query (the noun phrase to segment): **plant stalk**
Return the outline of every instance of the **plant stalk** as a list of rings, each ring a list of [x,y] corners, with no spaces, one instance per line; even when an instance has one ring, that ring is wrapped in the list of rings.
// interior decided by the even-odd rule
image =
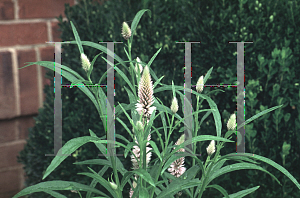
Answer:
[[[197,135],[198,129],[198,114],[196,114],[195,117],[195,125],[196,127],[194,133],[194,137],[198,136]],[[199,96],[197,96],[197,104],[196,111],[200,110],[199,109]],[[196,143],[194,143],[193,150],[194,155],[196,152]],[[191,190],[192,196],[193,197],[194,195],[194,188],[193,186]],[[192,167],[195,166],[195,158],[193,158]]]
[[[154,181],[154,183],[156,183],[160,174],[162,168],[164,163],[165,163],[165,159],[162,163],[161,161],[158,171],[159,170],[157,173],[156,177]],[[172,131],[171,129],[173,124],[174,119],[174,115],[173,113],[172,118],[169,134],[168,137],[165,144],[166,144],[165,147],[166,148],[167,148],[170,135],[171,135]],[[156,187],[153,187],[150,194],[150,198],[152,198],[154,194],[155,188]],[[164,158],[166,150],[164,150],[163,155],[162,157]]]

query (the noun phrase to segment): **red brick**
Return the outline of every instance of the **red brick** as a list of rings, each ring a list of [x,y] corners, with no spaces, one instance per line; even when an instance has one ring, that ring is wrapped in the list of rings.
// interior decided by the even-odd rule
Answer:
[[[20,70],[19,71],[19,77],[20,93],[21,115],[28,115],[37,114],[39,106],[38,93],[37,69],[36,65],[32,65],[27,67]],[[18,63],[19,67],[23,67],[25,62],[35,62],[36,60],[35,51],[31,50],[29,51],[18,51]]]
[[[59,22],[52,22],[51,25],[52,30],[52,34],[54,42],[61,42],[61,38],[60,37],[62,32],[58,29],[60,28],[58,25]]]
[[[16,131],[17,129],[16,120],[0,120],[0,143],[9,142],[17,139],[16,135],[17,134]]]
[[[49,43],[49,45],[48,43],[49,47],[45,47],[38,49],[40,50],[41,60],[44,61],[54,61],[54,44]]]
[[[53,44],[49,44],[49,47],[44,48],[40,48],[40,53],[42,62],[43,61],[49,61],[53,62],[54,60],[54,46]],[[46,73],[51,70],[47,68],[45,68],[43,67],[42,73],[43,77],[43,85],[50,85],[50,79],[45,78]],[[43,101],[45,100],[45,95],[43,92],[44,96],[44,100]]]
[[[5,168],[16,166],[17,166],[21,165],[17,162],[17,156],[18,156],[20,151],[24,149],[25,142],[18,141],[7,145],[0,145],[0,169]],[[0,191],[1,193],[1,189]]]
[[[20,187],[22,184],[23,183],[21,174],[23,174],[22,167],[12,170],[8,170],[0,172],[0,178],[6,178],[0,180],[0,193],[1,191],[0,197],[3,198],[10,198],[16,194],[20,191]]]
[[[24,140],[28,138],[29,130],[29,128],[33,127],[35,125],[35,121],[32,116],[25,116],[27,117],[22,117],[18,118],[18,130],[19,134],[18,139],[22,140],[23,138]]]
[[[10,52],[0,52],[0,119],[6,119],[15,117],[16,113],[15,90],[14,82],[13,78],[12,61],[12,56]]]
[[[24,1],[18,1],[19,3],[19,15],[20,19],[37,18],[52,18],[57,17],[61,14],[64,18],[65,16],[64,12],[65,8],[64,4],[67,3],[71,6],[75,5],[74,4],[74,0],[28,0]]]
[[[19,190],[13,191],[5,193],[1,193],[0,191],[0,197],[3,198],[11,198],[15,195],[21,191],[21,189]],[[27,198],[23,196],[20,196],[22,197],[18,197],[21,198]]]
[[[44,43],[48,41],[47,31],[47,27],[46,23],[38,22],[40,23],[13,24],[5,25],[0,25],[0,47],[5,46],[21,45],[34,44]]]
[[[0,20],[9,20],[14,19],[14,3],[10,0],[1,0],[0,5]]]

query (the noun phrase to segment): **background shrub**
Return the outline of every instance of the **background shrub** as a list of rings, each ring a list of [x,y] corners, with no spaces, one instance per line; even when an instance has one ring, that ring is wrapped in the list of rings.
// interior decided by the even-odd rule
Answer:
[[[257,113],[271,107],[284,104],[282,108],[261,117],[246,126],[246,152],[266,157],[283,166],[299,181],[300,120],[299,59],[299,26],[299,6],[296,1],[244,1],[154,0],[150,1],[124,0],[108,0],[102,6],[90,0],[85,0],[72,7],[66,6],[65,13],[68,20],[73,22],[82,40],[95,42],[108,41],[125,41],[120,34],[122,21],[126,21],[130,25],[136,13],[140,10],[146,8],[151,10],[151,19],[146,12],[141,19],[134,38],[132,53],[133,58],[139,57],[146,63],[161,46],[161,51],[151,66],[159,79],[163,75],[162,83],[170,85],[173,79],[175,85],[184,86],[184,44],[175,44],[175,41],[201,41],[201,44],[192,44],[192,85],[213,66],[214,69],[207,83],[211,85],[222,84],[236,84],[236,44],[228,44],[228,41],[253,41],[253,44],[245,44],[245,83],[246,89],[245,119],[248,119]],[[24,164],[27,175],[26,187],[40,182],[43,174],[53,158],[44,155],[53,153],[53,98],[53,72],[49,72],[48,76],[51,80],[51,86],[45,86],[44,90],[47,95],[44,107],[36,118],[36,125],[30,131],[27,145],[20,153],[19,161]],[[283,185],[283,188],[267,174],[254,170],[242,170],[221,176],[211,184],[219,184],[230,194],[259,185],[261,187],[247,197],[297,197],[299,189],[280,172],[261,163],[264,168],[276,176]],[[63,144],[72,138],[89,135],[88,129],[92,130],[100,137],[105,136],[103,125],[93,105],[79,89],[62,88]],[[76,173],[88,171],[87,167],[71,164],[78,161],[96,158],[99,153],[94,144],[87,144],[79,149],[76,157],[69,157],[44,181],[57,180],[76,181],[88,185],[92,180]],[[203,93],[221,89],[226,92],[217,91],[209,94],[218,106],[223,122],[222,135],[227,131],[226,124],[229,117],[236,109],[236,87],[227,87],[206,86]],[[79,51],[76,45],[63,44],[62,63],[85,77],[85,71],[81,68]],[[115,70],[115,103],[129,103],[126,92],[123,88],[126,84]],[[58,17],[62,41],[75,40],[69,22],[62,22],[62,16]],[[216,135],[213,117],[209,116],[201,126],[198,135]],[[92,77],[94,81],[98,80],[106,70],[106,62],[99,57],[95,65]],[[167,106],[171,104],[172,92],[154,93]],[[205,148],[209,145],[209,141],[198,144],[197,154],[201,153],[200,160],[205,161],[207,156]],[[115,53],[125,60],[124,44],[115,44]],[[225,144],[225,148],[221,151],[221,155],[236,152],[235,144]],[[85,54],[91,59],[100,52],[95,49],[83,46]],[[284,142],[290,144],[291,148],[283,165],[282,148]],[[202,196],[208,197],[222,197],[218,191],[208,188]],[[130,137],[117,120],[115,124],[116,133]],[[174,142],[182,135],[178,131],[184,125],[180,124],[169,140]],[[119,157],[127,170],[132,170],[130,158]],[[44,193],[34,193],[28,197],[46,198],[51,196]],[[127,183],[122,196],[128,196],[130,186]],[[191,167],[192,162],[191,158],[185,158],[186,167]],[[122,114],[119,118],[130,126],[126,116]],[[155,127],[162,127],[160,117],[154,123]],[[68,197],[75,197],[72,192],[60,192]],[[196,109],[196,97],[192,96],[193,109]],[[102,177],[107,178],[111,176],[111,168]],[[201,109],[209,109],[208,103],[203,102]],[[100,170],[101,166],[89,165],[93,170]],[[159,141],[155,132],[152,136],[152,141]],[[98,183],[97,188],[104,192],[108,192]],[[178,115],[183,116],[181,101]],[[118,66],[124,73],[129,75],[123,67]],[[124,151],[118,148],[116,153],[120,154]],[[68,84],[67,80],[63,78],[63,84]],[[224,166],[234,162],[228,161]]]

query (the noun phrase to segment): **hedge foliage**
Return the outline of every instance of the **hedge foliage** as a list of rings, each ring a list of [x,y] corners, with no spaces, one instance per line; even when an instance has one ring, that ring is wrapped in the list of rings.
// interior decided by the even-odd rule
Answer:
[[[151,66],[159,78],[164,75],[162,83],[170,85],[173,79],[175,85],[184,85],[184,44],[176,44],[176,41],[201,41],[201,44],[192,44],[192,85],[213,66],[213,71],[207,84],[236,84],[236,44],[229,44],[228,41],[253,41],[253,44],[245,44],[245,88],[246,92],[245,116],[246,120],[259,112],[277,105],[284,104],[282,108],[267,114],[246,125],[245,149],[247,153],[254,153],[268,158],[283,166],[299,181],[300,177],[299,165],[300,137],[300,95],[299,82],[300,70],[299,57],[300,49],[299,40],[300,8],[297,1],[263,0],[259,1],[241,0],[230,1],[204,0],[154,0],[150,1],[124,0],[107,0],[101,5],[91,0],[84,0],[71,7],[66,3],[65,12],[67,19],[73,22],[82,41],[100,42],[105,41],[120,41],[125,43],[113,45],[115,52],[126,61],[126,55],[123,48],[126,43],[121,34],[121,25],[124,20],[129,24],[140,9],[151,9],[151,19],[148,14],[143,15],[135,34],[132,53],[133,58],[139,57],[144,62],[148,62],[155,52],[162,46],[162,49]],[[54,126],[54,116],[53,72],[48,72],[48,76],[51,80],[51,86],[45,86],[46,99],[43,108],[39,110],[35,126],[29,129],[29,137],[24,150],[20,152],[19,161],[25,165],[24,169],[27,175],[26,187],[40,182],[43,174],[53,158],[44,155],[54,153]],[[89,128],[101,137],[106,135],[101,121],[93,105],[77,87],[71,88],[62,88],[63,144],[75,137],[89,135]],[[230,194],[259,185],[259,189],[248,197],[297,197],[299,191],[294,184],[269,166],[262,166],[277,177],[284,187],[282,187],[266,174],[255,170],[245,170],[226,174],[211,183],[221,185]],[[67,159],[44,181],[57,180],[75,181],[90,185],[91,180],[75,173],[89,171],[86,166],[79,166],[71,163],[96,158],[99,153],[93,144],[87,144]],[[216,90],[224,90],[225,92],[216,91],[209,95],[217,104],[223,121],[222,134],[227,131],[226,124],[229,117],[236,109],[236,87],[207,86],[202,93],[206,93]],[[62,44],[62,64],[70,67],[81,75],[86,76],[81,66],[79,50],[76,45]],[[115,103],[129,103],[126,92],[123,88],[126,84],[115,70]],[[62,16],[58,17],[62,41],[75,40],[70,23],[63,22]],[[209,116],[201,126],[198,135],[216,135],[213,117]],[[97,81],[106,70],[106,62],[99,57],[94,67],[92,80]],[[171,104],[172,92],[154,92],[154,96],[159,98],[166,106]],[[197,154],[202,153],[200,159],[204,162],[207,156],[206,148],[210,142],[205,142],[197,146]],[[84,51],[90,60],[100,52],[84,45]],[[222,197],[220,193],[214,189],[207,189],[204,193],[203,197]],[[116,120],[115,125],[116,133],[129,137],[122,125]],[[225,148],[221,151],[221,155],[235,152],[235,145],[225,144]],[[283,161],[282,149],[284,142],[291,145],[290,150]],[[120,160],[129,171],[132,165],[129,157],[125,158],[121,156]],[[180,125],[169,140],[175,142],[180,136]],[[51,196],[45,193],[33,193],[30,198],[46,198]],[[69,197],[80,197],[73,193],[67,191],[61,193]],[[191,167],[192,162],[191,158],[185,158],[186,167]],[[127,118],[123,113],[119,118],[130,126]],[[155,127],[162,127],[160,117],[154,123]],[[108,179],[113,171],[109,169],[103,176]],[[130,185],[123,192],[123,197],[128,197]],[[196,108],[196,98],[192,94],[193,109]],[[152,140],[158,141],[157,133],[153,133]],[[90,165],[93,170],[100,170],[100,166]],[[204,101],[201,108],[208,109],[208,104]],[[108,192],[97,183],[97,188],[104,192]],[[125,74],[129,75],[124,68],[119,67]],[[180,106],[178,114],[184,116]],[[121,154],[123,150],[117,149],[117,153]],[[67,84],[66,79],[62,79],[63,84]],[[234,162],[225,162],[224,166]],[[184,191],[182,197],[188,197]],[[101,88],[106,92],[106,88]]]

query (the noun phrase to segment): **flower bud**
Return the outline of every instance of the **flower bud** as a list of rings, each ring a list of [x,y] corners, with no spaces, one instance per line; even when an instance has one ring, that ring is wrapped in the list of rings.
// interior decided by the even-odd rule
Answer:
[[[237,115],[233,114],[229,117],[231,118],[228,120],[227,126],[228,130],[234,130],[236,126],[236,116]]]
[[[133,187],[136,188],[137,184],[134,180],[133,183]],[[134,178],[137,180],[137,177]]]
[[[125,40],[128,40],[131,36],[131,30],[127,23],[125,22],[123,22],[122,27],[122,35]]]
[[[114,182],[112,178],[112,174],[111,177],[112,182],[108,182],[111,184],[110,185],[115,191],[118,187]],[[108,177],[108,181],[109,181],[109,179]]]
[[[176,97],[174,97],[172,102],[171,105],[171,111],[174,113],[172,114],[176,114],[176,113],[178,110],[178,103]]]
[[[212,140],[208,147],[206,149],[209,156],[212,155],[215,151],[215,140]]]
[[[117,189],[117,185],[113,182],[110,182],[110,186],[115,190]]]
[[[181,145],[185,140],[185,134],[181,135],[181,136],[178,140],[176,144],[177,145]]]
[[[91,65],[89,60],[85,54],[83,53],[81,53],[82,68],[86,71],[88,71]]]
[[[201,76],[198,80],[196,87],[197,92],[200,93],[204,90],[203,89],[204,84],[202,83],[204,83],[203,80],[203,76]]]
[[[138,131],[143,131],[144,127],[141,121],[137,121],[136,126]]]
[[[139,65],[140,74],[142,72],[143,68],[144,67],[140,64],[135,64],[135,69],[138,74],[138,69],[137,65]],[[141,61],[138,56],[136,60],[138,63],[141,63]]]

